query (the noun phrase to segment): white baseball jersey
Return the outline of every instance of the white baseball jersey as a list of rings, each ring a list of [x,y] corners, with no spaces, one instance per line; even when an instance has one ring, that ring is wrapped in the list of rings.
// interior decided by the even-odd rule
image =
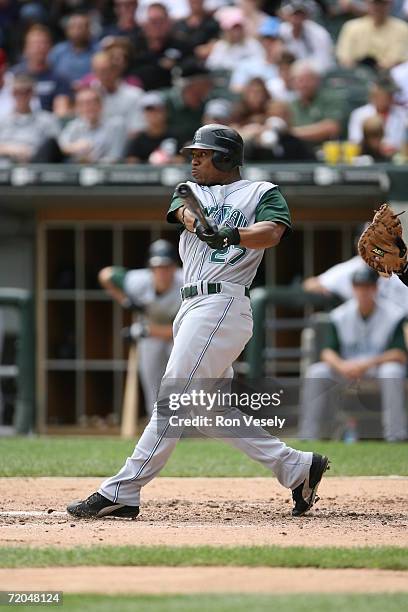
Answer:
[[[352,284],[352,276],[358,270],[366,268],[366,264],[359,255],[334,266],[318,276],[318,280],[324,288],[338,295],[345,300],[349,299],[353,297]],[[380,277],[377,284],[379,298],[391,303],[401,309],[408,316],[408,287],[404,285],[396,275],[392,275],[390,278]]]
[[[340,346],[340,354],[343,359],[366,358],[381,354],[387,349],[402,318],[400,309],[389,303],[379,302],[371,316],[365,319],[361,316],[356,299],[352,299],[331,311],[330,318],[335,326]]]
[[[205,207],[207,216],[213,219],[218,226],[225,225],[237,227],[246,227],[258,221],[274,221],[283,223],[290,228],[291,222],[288,207],[277,186],[270,182],[260,181],[254,182],[242,179],[226,185],[202,186],[190,181],[188,183],[194,194]],[[184,230],[180,238],[179,251],[183,266],[185,284],[205,280],[214,282],[219,281],[228,281],[250,287],[264,253],[263,249],[251,249],[238,245],[216,250],[211,248],[193,233]],[[167,218],[173,220],[171,214],[184,203],[180,198],[174,197]]]
[[[155,323],[160,324],[172,323],[179,309],[181,301],[180,289],[183,284],[183,275],[182,270],[178,269],[175,274],[173,285],[169,290],[162,294],[156,294],[153,279],[153,275],[150,269],[135,269],[127,272],[124,279],[123,289],[126,295],[133,301],[141,304],[145,306],[148,319]]]

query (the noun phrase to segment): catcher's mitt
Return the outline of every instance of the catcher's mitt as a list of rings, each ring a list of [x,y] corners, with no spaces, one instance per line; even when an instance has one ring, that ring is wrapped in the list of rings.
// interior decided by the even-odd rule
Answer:
[[[360,237],[358,244],[358,250],[360,255],[367,264],[383,276],[390,277],[392,273],[401,274],[404,270],[407,264],[407,248],[402,237],[402,226],[399,217],[388,204],[383,204],[375,214],[373,220]]]

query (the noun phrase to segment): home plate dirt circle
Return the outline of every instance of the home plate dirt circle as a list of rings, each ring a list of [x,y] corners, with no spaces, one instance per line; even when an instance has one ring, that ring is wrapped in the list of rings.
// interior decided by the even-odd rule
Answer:
[[[295,520],[290,515],[292,505],[289,494],[273,478],[158,478],[144,488],[141,515],[135,520],[77,520],[65,513],[65,506],[71,500],[85,497],[97,489],[101,479],[88,478],[0,478],[0,546],[66,547],[96,545],[208,545],[231,546],[238,545],[355,546],[373,545],[408,546],[408,518],[406,514],[406,501],[408,493],[408,478],[393,477],[363,478],[342,478],[332,477],[323,479],[319,492],[321,499],[309,515]]]

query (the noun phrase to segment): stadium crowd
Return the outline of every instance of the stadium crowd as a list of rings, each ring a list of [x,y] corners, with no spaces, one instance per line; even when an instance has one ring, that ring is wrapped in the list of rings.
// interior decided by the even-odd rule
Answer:
[[[180,163],[179,149],[202,123],[217,122],[237,127],[246,142],[246,161],[315,161],[368,163],[391,160],[408,161],[408,0],[326,0],[314,1],[222,0],[40,0],[32,1],[0,0],[0,161],[4,164],[19,162],[115,162]]]

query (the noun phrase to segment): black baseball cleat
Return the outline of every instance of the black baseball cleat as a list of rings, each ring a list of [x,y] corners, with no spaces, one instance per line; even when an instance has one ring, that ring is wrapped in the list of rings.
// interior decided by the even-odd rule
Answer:
[[[122,504],[113,502],[97,492],[95,492],[86,499],[81,501],[75,501],[70,503],[67,507],[67,512],[72,515],[78,518],[97,518],[110,517],[133,518],[137,517],[139,513],[139,507],[135,506],[129,506]]]
[[[301,516],[309,510],[317,500],[316,497],[317,490],[325,471],[329,469],[329,458],[313,452],[313,457],[308,478],[296,488],[292,490],[292,497],[295,504],[292,511],[292,516],[296,517]]]

